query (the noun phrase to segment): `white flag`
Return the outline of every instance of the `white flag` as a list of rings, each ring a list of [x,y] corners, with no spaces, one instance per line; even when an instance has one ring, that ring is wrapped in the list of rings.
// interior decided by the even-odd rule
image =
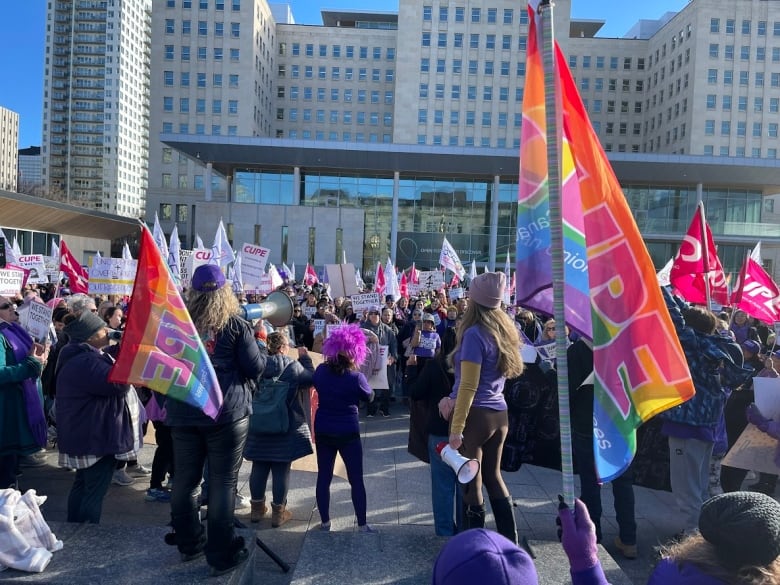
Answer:
[[[356,285],[359,289],[360,291],[364,290],[366,285],[362,278],[360,274],[360,269],[356,269],[355,274]]]
[[[469,279],[471,280],[477,277],[477,269],[475,260],[472,260],[471,267],[470,265]]]
[[[205,246],[202,240],[198,234],[196,234],[195,239],[195,249],[205,249]]]
[[[661,270],[657,272],[657,277],[659,286],[670,286],[670,273],[674,262],[674,258],[670,258],[670,259],[667,263]]]
[[[296,269],[294,261],[290,267],[289,280],[294,281],[296,281]]]
[[[445,268],[450,270],[455,273],[461,278],[465,278],[466,272],[455,250],[448,241],[446,237],[444,238],[439,260],[439,264]]]
[[[761,242],[759,241],[754,248],[750,255],[751,259],[760,265],[762,265],[761,254]]]
[[[509,252],[507,252],[507,253],[504,270],[506,276],[507,282],[508,283],[510,282],[510,278],[511,274],[510,269],[510,261]]]
[[[13,252],[16,257],[17,258],[18,258],[23,255],[22,254],[21,250],[16,237],[14,237],[13,246]]]
[[[241,266],[242,258],[242,254],[239,254],[236,258],[234,263],[232,272],[233,274],[233,290],[238,293],[243,292],[244,288],[242,270]]]
[[[6,237],[1,228],[0,230],[0,237],[5,241],[6,259],[7,263],[18,264],[18,256],[15,252],[14,248]],[[59,258],[59,250],[57,253],[57,258]]]
[[[102,257],[101,253],[98,251],[96,251],[94,258],[99,259],[103,258]]]
[[[384,272],[386,285],[385,288],[385,295],[387,296],[392,295],[394,301],[398,301],[401,295],[400,292],[400,287],[396,270],[390,258],[388,258],[385,270]]]
[[[122,259],[125,260],[132,260],[132,257],[131,252],[129,246],[127,242],[125,242],[122,251]]]
[[[155,216],[152,235],[154,240],[157,245],[160,252],[162,258],[167,258],[169,253],[168,248],[167,242],[163,231],[160,225],[158,216],[155,211]]]
[[[343,247],[342,250],[342,259],[341,263],[343,264],[347,264],[346,251]]]
[[[220,220],[212,247],[213,255],[212,261],[222,268],[235,261],[235,254],[228,239],[224,225],[221,219]]]
[[[290,267],[287,266],[285,262],[283,262],[282,265],[282,269],[285,275],[287,280],[293,280],[295,276],[291,275],[291,271]]]
[[[181,286],[181,270],[180,266],[181,258],[181,248],[178,233],[178,229],[175,223],[170,236],[169,252],[167,258],[167,263],[171,273],[177,285]]]
[[[274,290],[283,285],[284,283],[278,271],[274,265],[270,263],[268,270],[268,275],[270,276],[272,287]]]

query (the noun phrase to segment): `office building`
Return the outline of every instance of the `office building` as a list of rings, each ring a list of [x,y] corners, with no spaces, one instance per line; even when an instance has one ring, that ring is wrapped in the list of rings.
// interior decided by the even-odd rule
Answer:
[[[41,148],[37,146],[32,146],[27,148],[18,150],[18,191],[22,193],[33,194],[40,194],[43,182],[42,173]]]
[[[322,264],[335,261],[342,250],[366,272],[391,255],[401,267],[412,262],[435,267],[443,235],[453,242],[463,261],[496,266],[513,253],[516,225],[517,164],[526,63],[528,17],[524,6],[509,0],[400,0],[398,12],[323,10],[321,26],[295,24],[291,9],[271,8],[264,0],[167,0],[154,7],[149,219],[158,211],[166,232],[176,223],[187,247],[197,234],[208,240],[221,217],[236,245],[250,241],[271,248],[274,261]],[[780,193],[776,114],[780,98],[780,74],[771,71],[780,60],[780,6],[760,0],[693,0],[679,12],[640,22],[620,39],[596,37],[604,22],[571,18],[569,0],[555,2],[555,35],[567,58],[596,131],[611,159],[654,259],[660,268],[675,251],[700,196],[704,200],[726,270],[737,271],[745,252],[761,239],[769,265],[780,255],[780,228],[763,220],[774,194]],[[254,26],[251,48],[243,44],[245,26]],[[238,22],[232,11],[254,15]]]
[[[150,32],[151,24],[151,0],[54,0],[48,3],[47,19],[42,158],[44,188],[60,200],[92,209],[130,217],[140,217],[144,211],[148,174]]]
[[[17,187],[17,173],[18,165],[17,158],[19,127],[19,114],[6,108],[0,107],[0,190],[4,190],[15,192]]]

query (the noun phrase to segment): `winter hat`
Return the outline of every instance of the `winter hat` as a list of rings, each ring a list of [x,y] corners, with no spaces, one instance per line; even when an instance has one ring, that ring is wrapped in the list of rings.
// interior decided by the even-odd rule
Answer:
[[[435,324],[435,317],[430,313],[424,312],[422,316],[422,320],[423,322],[427,321],[431,322]]]
[[[699,529],[702,537],[715,547],[719,557],[726,567],[734,570],[746,566],[766,566],[780,555],[780,504],[771,497],[759,492],[740,491],[722,494],[709,499],[702,506],[699,519]]]
[[[492,585],[538,585],[538,576],[533,562],[527,553],[502,535],[485,529],[472,529],[460,533],[449,540],[440,552],[433,569],[432,585],[472,585],[476,583],[488,583]]]
[[[758,342],[751,339],[747,339],[741,343],[741,347],[745,350],[757,355],[759,353],[761,348]]]
[[[469,298],[481,306],[491,309],[499,308],[504,297],[504,293],[506,285],[506,277],[504,273],[500,272],[488,272],[479,275],[472,280],[469,289]]]
[[[206,264],[198,267],[194,272],[192,278],[192,288],[197,291],[202,293],[213,292],[221,288],[226,282],[225,277],[221,270],[217,265],[211,264]]]
[[[95,313],[89,311],[85,311],[78,316],[69,321],[64,327],[64,331],[73,342],[80,343],[85,342],[96,333],[104,328],[108,328],[106,322]]]

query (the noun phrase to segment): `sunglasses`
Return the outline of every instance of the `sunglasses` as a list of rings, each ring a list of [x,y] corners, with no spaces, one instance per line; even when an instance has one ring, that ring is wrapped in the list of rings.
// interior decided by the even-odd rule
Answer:
[[[554,327],[545,327],[544,331],[554,331],[557,329]]]
[[[378,312],[369,312],[368,315],[380,315],[380,313]]]
[[[17,306],[13,303],[8,302],[1,305],[0,306],[0,310],[7,310],[12,308],[15,309],[16,307]]]

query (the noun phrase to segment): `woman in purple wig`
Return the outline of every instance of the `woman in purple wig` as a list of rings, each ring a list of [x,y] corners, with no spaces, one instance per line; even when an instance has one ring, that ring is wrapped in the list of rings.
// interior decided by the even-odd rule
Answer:
[[[372,401],[374,396],[366,378],[358,369],[367,357],[366,339],[359,325],[346,325],[333,330],[323,344],[322,353],[325,360],[316,370],[313,377],[314,386],[318,393],[318,407],[315,418],[315,442],[317,450],[318,476],[316,486],[316,499],[321,519],[321,529],[329,532],[331,525],[329,511],[331,482],[337,453],[342,456],[346,469],[359,530],[366,532],[375,532],[366,521],[367,507],[366,491],[363,479],[363,456],[359,428],[358,408],[360,401]]]

